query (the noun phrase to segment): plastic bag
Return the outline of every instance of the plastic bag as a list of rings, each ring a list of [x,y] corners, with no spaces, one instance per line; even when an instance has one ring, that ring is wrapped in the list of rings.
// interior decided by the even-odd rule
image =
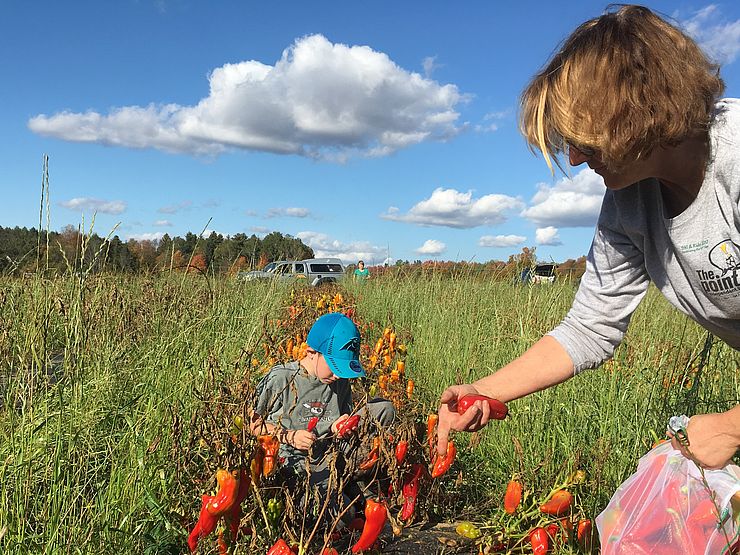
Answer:
[[[603,555],[729,554],[738,544],[738,502],[731,503],[733,496],[740,491],[740,468],[731,464],[720,470],[703,470],[709,490],[697,465],[672,447],[670,442],[663,442],[641,458],[636,472],[619,487],[606,508],[596,519]],[[720,509],[719,519],[709,489],[714,492],[716,504]],[[733,504],[736,509],[733,515]]]

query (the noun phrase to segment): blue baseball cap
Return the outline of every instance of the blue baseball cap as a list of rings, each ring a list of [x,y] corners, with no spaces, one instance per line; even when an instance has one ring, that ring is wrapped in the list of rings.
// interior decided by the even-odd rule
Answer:
[[[322,354],[331,370],[337,377],[350,379],[365,376],[365,372],[359,361],[360,345],[360,333],[353,321],[341,313],[329,313],[318,318],[309,331],[306,341],[309,347]]]

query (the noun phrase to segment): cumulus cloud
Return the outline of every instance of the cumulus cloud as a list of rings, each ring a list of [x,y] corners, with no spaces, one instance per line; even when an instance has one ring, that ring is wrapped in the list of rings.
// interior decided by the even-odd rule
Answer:
[[[557,246],[562,245],[562,241],[558,235],[558,229],[552,226],[541,228],[536,229],[535,236],[536,241],[538,245]]]
[[[155,148],[169,152],[214,155],[232,148],[290,154],[341,161],[351,156],[382,156],[426,140],[445,140],[459,133],[457,105],[469,99],[453,84],[444,85],[399,67],[385,54],[369,47],[334,44],[320,34],[298,38],[273,66],[254,60],[226,64],[213,70],[209,77],[210,93],[196,105],[158,104],[118,107],[106,114],[90,111],[84,113],[64,112],[51,115],[40,114],[30,119],[28,125],[32,132],[65,140],[135,148]]]
[[[709,56],[719,64],[728,64],[734,61],[740,51],[740,19],[732,21],[723,17],[718,6],[713,3],[694,13],[689,19],[682,22],[687,33],[695,39]]]
[[[145,241],[149,241],[156,242],[160,241],[165,234],[164,232],[153,232],[149,233],[133,234],[127,236],[128,240]]]
[[[154,226],[161,227],[170,227],[174,224],[169,220],[163,219],[161,220],[156,220],[153,224]]]
[[[63,201],[58,204],[71,210],[97,212],[115,215],[120,214],[126,210],[127,204],[123,201],[117,200],[109,201],[88,197],[73,198],[67,201]]]
[[[494,236],[490,235],[483,235],[478,241],[478,246],[485,247],[510,247],[523,244],[526,240],[526,236],[510,235],[498,235]]]
[[[277,217],[285,217],[304,218],[308,217],[310,213],[309,209],[305,208],[297,207],[289,207],[287,208],[272,208],[267,211],[266,217],[270,218]]]
[[[506,118],[510,115],[510,110],[504,110],[506,111],[490,112],[485,115],[482,123],[475,126],[475,130],[478,132],[493,132],[498,130],[499,126],[498,122]]]
[[[251,226],[249,229],[250,232],[260,235],[265,235],[271,232],[272,231],[270,228],[261,226]]]
[[[161,207],[157,210],[159,213],[168,214],[175,214],[183,210],[190,208],[192,201],[183,201],[181,202]]]
[[[423,255],[432,256],[436,256],[442,254],[446,249],[446,245],[442,242],[434,239],[430,239],[425,241],[423,245],[415,250],[416,253]]]
[[[436,69],[442,66],[436,63],[437,56],[431,56],[423,58],[422,65],[424,72],[425,77],[430,78]]]
[[[586,168],[573,177],[563,177],[553,187],[541,182],[538,186],[538,190],[531,200],[530,206],[521,212],[521,216],[543,227],[549,226],[562,227],[590,227],[596,224],[605,189],[602,178],[591,169]]]
[[[388,220],[412,223],[423,226],[440,226],[456,228],[470,228],[486,225],[490,226],[500,224],[506,221],[505,211],[516,209],[521,209],[524,205],[519,199],[501,194],[490,194],[474,199],[472,191],[462,192],[452,189],[436,188],[428,199],[422,200],[411,208],[406,214],[402,214],[397,207],[391,207],[380,217]]]
[[[383,247],[375,246],[366,241],[359,241],[347,243],[334,239],[323,233],[311,231],[301,231],[296,236],[304,243],[313,249],[316,258],[331,257],[339,258],[346,264],[355,263],[359,260],[363,260],[368,265],[373,265],[383,260],[387,257],[387,248]]]

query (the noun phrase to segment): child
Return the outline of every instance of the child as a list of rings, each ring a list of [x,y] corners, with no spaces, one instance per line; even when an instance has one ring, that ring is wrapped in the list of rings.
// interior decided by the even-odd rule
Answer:
[[[331,468],[341,471],[343,467],[340,452],[332,449],[338,428],[353,413],[350,379],[364,377],[365,373],[359,361],[360,334],[352,320],[340,313],[329,313],[319,318],[310,329],[307,338],[308,350],[301,360],[273,367],[257,386],[256,399],[249,429],[253,435],[267,434],[276,436],[281,443],[280,452],[282,474],[293,491],[300,478],[305,475],[307,457],[310,463],[309,482],[310,489],[318,488],[320,502],[329,499],[327,507],[330,518],[337,515],[341,502],[341,494],[336,489],[337,484],[330,485]],[[393,406],[389,401],[369,402],[366,409],[357,413],[364,417],[368,416],[382,426],[390,425],[395,417]],[[313,418],[316,424],[308,431]],[[320,510],[314,503],[308,506]]]

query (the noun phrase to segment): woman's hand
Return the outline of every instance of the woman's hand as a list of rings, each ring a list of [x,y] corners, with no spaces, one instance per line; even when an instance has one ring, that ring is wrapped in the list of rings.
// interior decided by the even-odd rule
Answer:
[[[686,431],[689,441],[688,452],[680,443],[676,437],[671,438],[673,447],[705,468],[710,469],[719,469],[730,463],[738,448],[738,430],[734,430],[728,414],[716,413],[696,415],[690,418]]]
[[[316,438],[315,434],[306,430],[288,430],[287,436],[288,438],[288,443],[298,450],[305,451],[309,450]]]
[[[462,415],[457,413],[455,405],[458,399],[466,395],[477,395],[482,394],[475,386],[467,384],[448,387],[440,396],[440,403],[437,436],[437,449],[440,455],[446,454],[450,430],[473,432],[479,430],[487,424],[490,418],[490,408],[488,402],[478,401],[474,404]]]

